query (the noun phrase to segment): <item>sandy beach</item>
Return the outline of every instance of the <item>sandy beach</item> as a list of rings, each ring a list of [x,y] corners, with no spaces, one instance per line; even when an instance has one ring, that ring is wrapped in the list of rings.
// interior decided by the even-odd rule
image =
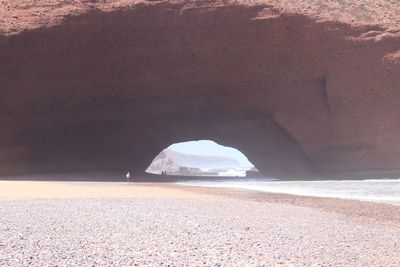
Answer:
[[[366,202],[260,193],[238,190],[185,187],[173,184],[149,183],[109,183],[0,181],[0,266],[296,266],[400,266],[400,206]]]

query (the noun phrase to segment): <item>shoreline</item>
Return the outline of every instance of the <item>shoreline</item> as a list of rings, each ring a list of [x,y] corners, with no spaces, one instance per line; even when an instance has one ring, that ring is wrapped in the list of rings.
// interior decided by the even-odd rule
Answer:
[[[265,190],[252,188],[248,188],[240,186],[221,186],[219,183],[222,183],[226,181],[215,181],[219,182],[214,186],[211,184],[204,184],[205,181],[199,180],[198,186],[196,183],[191,183],[191,181],[187,181],[177,182],[177,184],[190,187],[215,188],[225,189],[230,190],[242,190],[255,193],[266,194],[273,194],[294,196],[301,197],[321,198],[336,199],[355,201],[368,202],[384,204],[398,206],[400,206],[400,199],[393,200],[378,198],[359,197],[355,197],[351,194],[347,197],[343,195],[333,194],[328,194],[324,195],[323,193],[317,194],[305,194],[294,192],[286,192],[283,190]],[[271,184],[278,183],[284,183],[290,181],[274,180],[250,180],[248,181],[238,181],[241,182],[266,182]],[[364,182],[392,182],[390,181],[400,182],[400,179],[384,179],[380,180],[372,179],[361,180]],[[314,181],[320,183],[328,182],[349,182],[349,180],[323,180],[321,181]],[[315,182],[313,181],[300,180],[294,181],[299,183],[306,182]],[[235,182],[231,179],[228,179],[226,182],[230,183]],[[354,183],[354,180],[350,181]]]
[[[89,198],[93,199],[156,198],[177,198],[181,199],[200,198],[213,198],[236,199],[247,201],[263,202],[273,204],[283,204],[292,206],[305,207],[338,214],[344,215],[355,219],[364,220],[375,223],[400,226],[400,205],[351,199],[294,195],[288,194],[263,192],[244,189],[225,188],[192,186],[168,182],[164,183],[152,182],[104,182],[70,181],[0,181],[0,202],[5,201],[47,199],[84,199]]]
[[[226,198],[240,199],[243,200],[269,203],[284,204],[301,207],[305,207],[343,215],[354,219],[363,220],[367,219],[370,222],[382,224],[386,224],[400,227],[400,205],[359,200],[323,197],[304,196],[278,193],[260,192],[243,189],[217,188],[204,187],[186,186],[188,191],[199,192],[213,196],[222,196]]]
[[[182,181],[199,181],[197,180],[208,181],[222,180],[229,179],[244,179],[259,180],[284,181],[340,181],[344,180],[349,181],[378,180],[396,180],[400,179],[400,172],[355,172],[343,173],[339,175],[326,174],[305,176],[288,178],[286,177],[269,177],[266,175],[261,174],[258,176],[243,177],[239,176],[196,176],[174,175],[161,175],[143,172],[138,173],[131,173],[131,182],[148,183],[174,183]],[[0,177],[0,181],[50,181],[91,182],[124,182],[126,178],[125,179],[126,172],[103,172],[99,173],[93,172],[83,172],[73,173],[40,173],[25,175],[4,176]]]
[[[387,204],[369,203],[357,201],[263,193],[244,190],[217,188],[192,187],[169,183],[38,182],[0,181],[0,266],[41,266],[45,265],[74,266],[79,265],[110,266],[309,266],[398,266],[400,249],[400,207]]]

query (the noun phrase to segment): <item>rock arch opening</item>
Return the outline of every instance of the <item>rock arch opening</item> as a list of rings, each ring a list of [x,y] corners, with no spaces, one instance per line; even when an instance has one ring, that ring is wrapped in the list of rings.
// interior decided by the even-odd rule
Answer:
[[[154,159],[146,170],[147,173],[163,175],[190,176],[213,176],[244,177],[248,174],[258,173],[258,171],[245,155],[238,149],[228,146],[224,146],[211,140],[195,140],[175,143],[162,150]]]
[[[125,7],[102,1],[89,4],[93,7],[78,12],[74,5],[65,1],[63,8],[57,8],[57,12],[70,11],[73,15],[47,12],[49,25],[44,26],[41,20],[35,21],[25,4],[6,12],[20,19],[6,19],[0,28],[0,176],[41,173],[87,172],[91,171],[116,172],[130,170],[143,173],[156,154],[168,145],[179,140],[208,139],[241,149],[264,175],[294,179],[308,177],[327,177],[369,173],[375,177],[377,173],[400,173],[399,75],[400,69],[399,53],[400,33],[383,26],[339,22],[336,15],[322,20],[315,16],[270,4],[256,3],[249,5],[242,1],[228,3],[207,1],[127,1]]]

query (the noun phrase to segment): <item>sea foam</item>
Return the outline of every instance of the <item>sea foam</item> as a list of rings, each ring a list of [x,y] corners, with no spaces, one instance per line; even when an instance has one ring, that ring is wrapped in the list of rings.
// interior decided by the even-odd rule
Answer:
[[[400,205],[400,179],[376,179],[354,180],[337,180],[315,181],[282,181],[270,179],[255,179],[238,178],[234,179],[227,179],[211,181],[204,181],[200,180],[194,181],[182,181],[181,184],[193,186],[214,187],[249,190],[262,192],[288,194],[304,196],[323,197],[349,199],[386,203]]]

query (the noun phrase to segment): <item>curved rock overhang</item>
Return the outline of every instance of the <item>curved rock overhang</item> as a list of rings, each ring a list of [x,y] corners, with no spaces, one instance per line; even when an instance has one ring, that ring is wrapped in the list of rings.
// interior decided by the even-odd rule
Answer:
[[[107,12],[94,11],[67,18],[55,26],[26,30],[10,36],[3,34],[0,39],[0,175],[29,173],[94,171],[144,171],[157,153],[172,143],[200,139],[209,139],[240,149],[264,174],[284,177],[325,176],[359,172],[398,172],[400,168],[400,38],[398,31],[375,25],[352,25],[338,22],[318,20],[302,14],[286,13],[264,4],[246,6],[238,4],[215,7],[204,5],[189,8],[183,3],[140,4]]]

